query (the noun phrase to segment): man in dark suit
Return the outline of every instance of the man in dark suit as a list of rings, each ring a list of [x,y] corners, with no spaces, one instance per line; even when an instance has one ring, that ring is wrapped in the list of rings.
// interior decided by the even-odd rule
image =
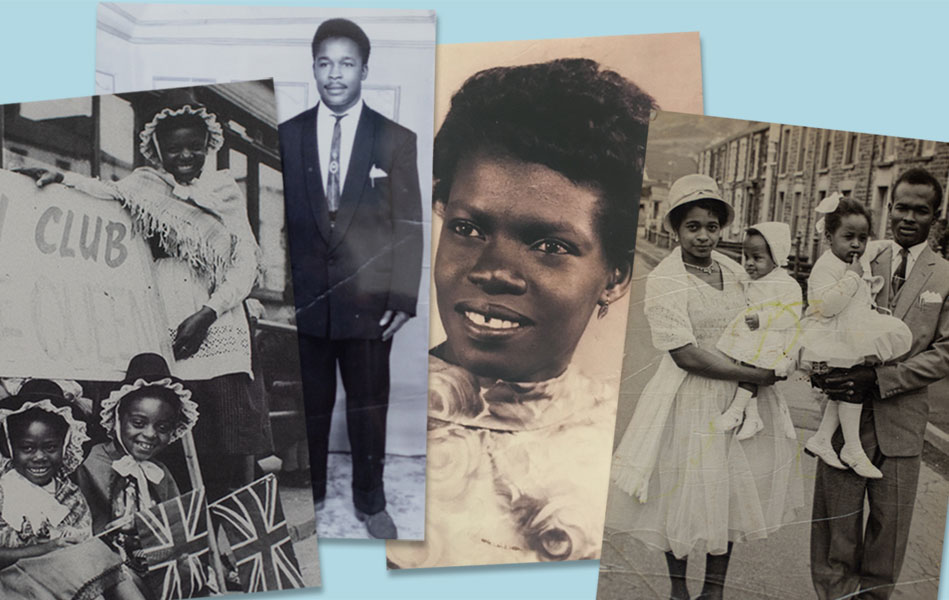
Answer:
[[[866,479],[853,472],[834,469],[819,461],[816,476],[811,535],[811,567],[814,584],[820,599],[851,597],[881,599],[890,597],[895,588],[904,559],[916,494],[922,449],[928,416],[928,385],[949,375],[949,263],[934,252],[928,244],[929,230],[938,217],[943,188],[935,177],[923,169],[910,169],[897,178],[890,207],[890,218],[893,241],[873,242],[871,258],[872,272],[886,281],[876,298],[877,305],[889,309],[906,323],[914,336],[910,352],[895,363],[874,367],[862,366],[829,375],[823,389],[841,401],[863,402],[861,440],[864,450],[884,476],[880,479]],[[839,451],[843,438],[838,430],[833,445]],[[864,498],[870,507],[864,529]]]
[[[345,19],[332,19],[320,24],[312,43],[314,74],[321,101],[317,106],[298,115],[279,126],[285,188],[285,199],[310,450],[312,482],[316,507],[321,509],[326,490],[329,432],[336,391],[337,363],[346,393],[347,425],[353,463],[352,485],[356,516],[365,523],[371,538],[396,539],[398,530],[387,512],[383,481],[383,468],[389,388],[389,354],[394,333],[415,313],[422,262],[422,209],[417,169],[416,134],[370,109],[361,99],[361,87],[368,74],[369,39],[359,26]]]

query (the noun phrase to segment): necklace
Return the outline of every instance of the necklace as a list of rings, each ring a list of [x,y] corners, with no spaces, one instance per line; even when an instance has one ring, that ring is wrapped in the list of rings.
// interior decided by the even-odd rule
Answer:
[[[696,265],[683,261],[683,264],[687,267],[695,269],[708,275],[712,275],[715,271],[714,267],[715,263],[713,262],[707,267]]]

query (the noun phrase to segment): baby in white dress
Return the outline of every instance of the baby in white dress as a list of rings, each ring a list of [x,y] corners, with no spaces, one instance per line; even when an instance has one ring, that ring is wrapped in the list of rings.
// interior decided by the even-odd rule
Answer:
[[[750,278],[744,282],[747,310],[739,314],[726,329],[717,345],[718,349],[735,360],[757,367],[774,370],[778,376],[785,377],[797,366],[796,357],[801,330],[802,288],[783,267],[787,262],[791,247],[790,227],[786,224],[778,222],[762,222],[747,229],[743,245],[744,267]],[[763,428],[757,405],[757,385],[741,383],[728,409],[712,422],[712,429],[721,432],[730,430],[742,425],[737,435],[739,440],[749,439]],[[785,435],[793,439],[796,435],[786,404],[779,396]]]

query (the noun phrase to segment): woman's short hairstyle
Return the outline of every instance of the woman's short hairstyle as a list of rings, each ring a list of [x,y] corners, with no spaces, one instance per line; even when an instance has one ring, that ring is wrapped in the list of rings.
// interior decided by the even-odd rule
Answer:
[[[653,98],[629,80],[589,59],[559,59],[544,63],[486,69],[470,77],[453,96],[450,109],[435,139],[433,201],[447,205],[458,163],[479,151],[541,165],[560,173],[577,185],[590,185],[602,196],[598,218],[600,235],[609,260],[617,266],[631,259],[650,114],[657,107]]]
[[[865,205],[861,202],[849,197],[844,197],[839,200],[837,208],[832,212],[825,215],[824,220],[824,230],[827,235],[832,235],[840,226],[843,218],[850,215],[860,215],[865,217],[868,223],[868,230],[872,232],[872,217],[870,212]]]
[[[723,202],[713,199],[700,199],[695,201],[680,205],[671,210],[669,214],[669,222],[672,226],[673,230],[677,232],[690,209],[698,207],[707,210],[716,216],[720,226],[724,226],[728,219],[728,208]]]
[[[322,42],[331,38],[346,38],[352,40],[359,48],[364,65],[368,64],[371,47],[370,40],[361,27],[351,20],[340,18],[334,18],[322,22],[315,33],[311,46],[312,56],[315,60]]]

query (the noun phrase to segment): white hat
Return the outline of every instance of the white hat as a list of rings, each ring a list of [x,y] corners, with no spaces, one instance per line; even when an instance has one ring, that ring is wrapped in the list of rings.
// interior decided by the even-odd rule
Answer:
[[[727,214],[726,221],[721,226],[727,227],[734,219],[734,209],[721,196],[717,183],[709,176],[698,174],[691,174],[678,178],[671,187],[663,220],[663,227],[671,233],[675,233],[670,220],[670,213],[680,206],[705,199],[718,201],[726,208]]]

